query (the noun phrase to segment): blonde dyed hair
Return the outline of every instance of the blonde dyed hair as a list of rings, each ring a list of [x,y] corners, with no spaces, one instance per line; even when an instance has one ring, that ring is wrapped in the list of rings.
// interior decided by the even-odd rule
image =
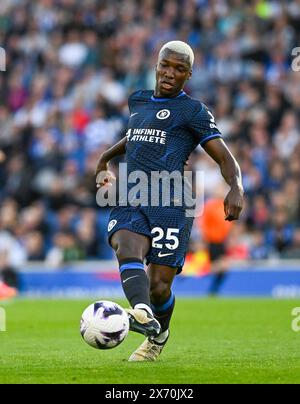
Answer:
[[[170,41],[162,46],[159,53],[159,58],[163,52],[167,49],[174,52],[187,56],[191,67],[193,66],[194,60],[194,53],[191,47],[186,43],[182,41]]]

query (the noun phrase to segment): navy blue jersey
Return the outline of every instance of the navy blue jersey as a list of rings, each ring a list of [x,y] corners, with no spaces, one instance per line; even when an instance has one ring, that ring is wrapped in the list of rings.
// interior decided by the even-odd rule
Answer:
[[[130,113],[127,135],[128,140],[127,145],[126,159],[129,173],[136,170],[141,170],[147,173],[164,170],[168,172],[178,171],[183,173],[184,165],[192,151],[199,145],[204,146],[209,140],[222,137],[215,123],[213,116],[204,104],[197,100],[191,98],[183,91],[175,98],[155,98],[152,91],[137,91],[130,96],[128,101]]]
[[[126,158],[128,174],[139,171],[146,175],[147,180],[152,177],[153,172],[166,172],[170,174],[178,172],[183,179],[184,165],[192,151],[199,145],[204,146],[209,140],[222,137],[216,126],[213,116],[204,104],[191,98],[182,91],[177,98],[155,98],[152,91],[139,91],[132,94],[129,98],[130,116],[127,133]],[[152,240],[152,245],[146,257],[147,264],[152,263],[169,266],[177,269],[177,274],[181,271],[183,266],[194,218],[187,215],[185,199],[182,199],[183,204],[174,206],[161,203],[154,205],[149,197],[147,204],[130,205],[130,198],[128,198],[130,206],[121,204],[112,210],[108,227],[109,243],[114,233],[120,230],[125,230],[144,235]],[[158,192],[160,198],[165,193],[165,188]],[[169,193],[172,197],[172,182]],[[146,184],[151,186],[151,180]],[[132,187],[127,184],[128,190]],[[177,199],[177,194],[173,201]],[[173,196],[175,196],[174,187]]]

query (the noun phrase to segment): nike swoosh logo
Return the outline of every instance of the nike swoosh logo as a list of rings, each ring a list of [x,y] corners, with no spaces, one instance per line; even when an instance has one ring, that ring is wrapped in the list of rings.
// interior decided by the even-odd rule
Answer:
[[[130,115],[130,118],[138,114],[139,113],[134,113]]]
[[[130,277],[124,280],[123,283],[123,284],[127,282],[129,280],[137,277],[140,275],[136,275],[131,277]]]
[[[164,257],[169,256],[175,254],[173,253],[169,253],[163,254],[160,252],[159,251],[158,257]]]

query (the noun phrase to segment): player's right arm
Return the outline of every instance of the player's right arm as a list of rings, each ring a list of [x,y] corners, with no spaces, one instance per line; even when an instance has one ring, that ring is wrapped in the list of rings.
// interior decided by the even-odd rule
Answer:
[[[126,153],[127,136],[126,136],[116,144],[102,154],[99,159],[96,170],[96,182],[98,189],[102,186],[110,184],[115,178],[113,174],[109,170],[108,164],[110,160],[111,160],[115,157],[120,156]]]

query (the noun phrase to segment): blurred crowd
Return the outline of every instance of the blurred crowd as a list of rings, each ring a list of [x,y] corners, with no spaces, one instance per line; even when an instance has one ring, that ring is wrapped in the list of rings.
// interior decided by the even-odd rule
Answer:
[[[196,52],[193,75],[186,88],[188,94],[205,102],[214,113],[218,127],[242,168],[246,200],[241,220],[233,226],[226,241],[227,254],[236,259],[263,259],[273,257],[300,258],[300,72],[292,69],[293,58],[292,49],[300,45],[300,1],[184,0],[35,0],[0,0],[0,46],[6,50],[6,72],[0,72],[0,149],[6,154],[0,158],[0,269],[5,266],[20,267],[27,261],[46,260],[50,266],[73,260],[109,258],[113,256],[105,238],[109,209],[96,207],[94,170],[100,153],[124,136],[128,117],[127,99],[129,94],[138,89],[154,89],[154,70],[158,50],[165,41],[178,39],[188,42]],[[215,189],[222,189],[223,180],[215,163],[199,147],[191,157],[188,168],[205,170],[205,198],[216,198]],[[191,241],[191,250],[204,249],[200,220],[196,221]]]

